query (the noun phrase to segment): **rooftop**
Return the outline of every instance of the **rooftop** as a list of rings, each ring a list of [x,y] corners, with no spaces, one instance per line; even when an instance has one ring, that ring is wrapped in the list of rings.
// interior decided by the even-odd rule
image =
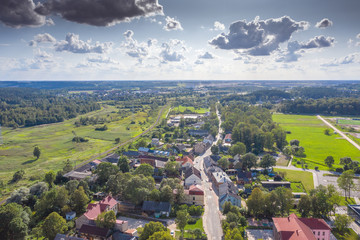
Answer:
[[[92,226],[84,224],[83,224],[79,230],[79,233],[87,234],[100,237],[106,238],[109,234],[110,229],[102,228],[96,226]]]
[[[191,167],[185,171],[185,179],[189,177],[194,174],[196,176],[201,179],[201,174],[199,170],[192,166],[193,167]]]

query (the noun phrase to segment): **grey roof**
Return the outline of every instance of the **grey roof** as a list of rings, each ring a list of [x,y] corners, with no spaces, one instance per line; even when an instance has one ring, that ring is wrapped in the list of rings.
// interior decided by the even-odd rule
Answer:
[[[171,204],[168,202],[160,202],[148,201],[144,201],[142,208],[143,211],[158,212],[170,212],[171,208]]]
[[[201,179],[201,174],[199,170],[192,166],[193,167],[191,167],[185,171],[185,179],[189,177],[193,174],[197,176],[197,177]]]
[[[127,235],[129,234],[126,234],[122,233],[118,231],[116,232],[112,235],[112,240],[134,240],[138,239],[138,237]]]
[[[81,238],[73,236],[68,236],[64,234],[59,234],[59,233],[55,236],[54,240],[84,240],[84,238]]]
[[[83,172],[90,171],[92,167],[93,166],[89,163],[88,163],[84,165],[74,170],[74,171],[79,172]]]
[[[90,172],[83,172],[71,171],[69,172],[63,175],[65,176],[63,177],[70,178],[85,179],[86,177],[91,176],[92,173]]]
[[[112,154],[108,155],[104,158],[100,160],[103,162],[117,163],[120,157],[118,154],[114,153]]]

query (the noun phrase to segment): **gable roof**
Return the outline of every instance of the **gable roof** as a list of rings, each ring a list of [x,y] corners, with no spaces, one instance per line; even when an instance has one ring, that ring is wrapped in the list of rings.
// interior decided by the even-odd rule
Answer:
[[[187,156],[184,156],[181,158],[176,159],[176,161],[181,163],[181,165],[183,165],[187,163],[191,163],[189,164],[193,165],[193,162],[191,158]]]
[[[196,176],[200,179],[201,179],[201,174],[199,170],[192,166],[190,168],[185,171],[185,179],[186,179],[192,175],[194,174]]]
[[[144,201],[143,204],[142,209],[143,211],[158,212],[170,212],[171,208],[171,204],[168,202],[162,202],[148,201]]]
[[[110,208],[114,207],[117,203],[117,200],[116,200],[110,196],[108,196],[106,197],[98,203],[102,204],[106,204],[109,205]]]
[[[231,140],[232,135],[230,134],[226,134],[224,139],[226,140],[229,139]]]
[[[250,171],[238,171],[237,175],[238,177],[239,178],[244,179],[248,178],[248,179],[252,177],[252,175]]]
[[[93,204],[92,203],[88,204],[87,209],[87,210],[84,214],[84,216],[91,220],[95,220],[99,214],[100,214],[105,211],[108,207],[111,208],[117,204],[117,201],[113,198],[110,196],[108,196],[104,198],[104,199],[97,203]]]
[[[80,238],[75,236],[69,236],[64,234],[60,234],[58,233],[54,239],[55,240],[84,240],[84,238]]]
[[[110,230],[105,228],[101,228],[96,226],[92,226],[84,224],[80,227],[79,232],[80,233],[82,233],[105,238],[109,235]]]

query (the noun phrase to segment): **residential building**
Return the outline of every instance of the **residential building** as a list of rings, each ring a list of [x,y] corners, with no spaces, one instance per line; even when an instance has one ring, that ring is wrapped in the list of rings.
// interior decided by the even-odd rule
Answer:
[[[194,167],[191,167],[185,171],[184,176],[185,179],[184,184],[185,186],[189,186],[199,184],[200,186],[201,182],[201,174],[199,170]]]
[[[110,196],[107,196],[102,200],[97,203],[93,204],[93,203],[88,204],[87,209],[87,211],[75,221],[76,223],[76,229],[80,229],[82,225],[86,224],[89,225],[95,225],[95,221],[98,215],[104,212],[111,211],[111,210],[115,212],[116,215],[118,211],[118,205],[116,200]]]
[[[161,216],[164,216],[169,217],[171,210],[171,204],[168,202],[159,202],[149,201],[145,201],[143,202],[142,211],[150,215],[154,214],[155,217],[158,218]]]
[[[241,207],[241,197],[234,193],[230,192],[227,193],[219,198],[219,205],[221,210],[222,210],[222,206],[227,202],[229,202],[233,205],[236,206]]]
[[[204,153],[205,153],[205,152],[211,145],[212,144],[201,142],[197,143],[194,146],[194,153],[200,155]]]
[[[205,138],[204,138],[203,142],[205,143],[209,143],[211,146],[215,140],[215,138],[211,135],[209,135]]]
[[[118,231],[116,232],[112,235],[112,240],[136,240],[139,238],[128,234],[122,233]]]
[[[78,231],[81,236],[86,238],[87,239],[107,240],[111,240],[111,230],[106,228],[101,228],[94,225],[91,225],[83,224]]]
[[[117,164],[119,160],[120,156],[118,154],[114,153],[112,154],[110,154],[105,157],[106,158],[101,159],[101,162],[107,162]]]
[[[160,144],[160,142],[158,138],[152,138],[151,145],[155,147],[158,147]]]
[[[212,174],[211,179],[215,187],[216,193],[217,191],[218,196],[221,196],[227,193],[228,189],[228,184],[226,183],[230,183],[232,182],[231,180],[225,172],[221,170],[222,171],[218,171],[212,172]]]
[[[203,137],[208,136],[209,132],[206,130],[189,130],[188,132],[190,136],[201,137]]]
[[[86,177],[90,177],[92,174],[92,172],[90,171],[83,172],[79,172],[72,170],[74,171],[71,171],[63,175],[64,177],[69,179],[70,180],[76,180],[80,181],[86,178]]]
[[[189,189],[184,190],[185,196],[185,198],[183,202],[181,203],[192,205],[197,205],[204,206],[204,192],[201,186],[199,185],[191,185],[189,188]]]
[[[193,160],[188,156],[184,156],[181,158],[176,159],[177,163],[178,161],[182,169],[186,171],[188,169],[194,165]]]
[[[55,236],[54,240],[85,240],[85,238],[75,237],[77,236],[71,236],[63,234],[59,234],[59,233]]]
[[[231,136],[232,138],[232,135],[230,134],[226,134],[224,140],[225,143],[227,143],[231,144],[232,140]]]
[[[238,171],[237,176],[237,184],[243,185],[246,184],[251,184],[252,182],[252,173],[249,171],[244,171],[240,170],[242,171]]]
[[[293,212],[289,217],[281,218],[273,218],[274,226],[273,225],[274,237],[275,240],[329,240],[331,233],[331,229],[327,223],[323,219],[307,218],[298,218]]]
[[[282,181],[261,181],[262,186],[270,191],[271,191],[279,187],[291,188],[291,184],[290,182]]]
[[[140,157],[139,155],[140,163],[143,164],[149,164],[154,167],[156,167],[156,161],[168,162],[168,158],[158,157],[145,155],[141,155]]]

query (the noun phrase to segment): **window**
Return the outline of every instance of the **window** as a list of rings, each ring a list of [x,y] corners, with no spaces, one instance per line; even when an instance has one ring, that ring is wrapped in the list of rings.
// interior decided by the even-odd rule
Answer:
[[[325,236],[325,230],[323,233],[323,236]]]
[[[320,232],[318,232],[318,235],[320,235]]]
[[[195,197],[193,197],[193,200],[195,200]]]

